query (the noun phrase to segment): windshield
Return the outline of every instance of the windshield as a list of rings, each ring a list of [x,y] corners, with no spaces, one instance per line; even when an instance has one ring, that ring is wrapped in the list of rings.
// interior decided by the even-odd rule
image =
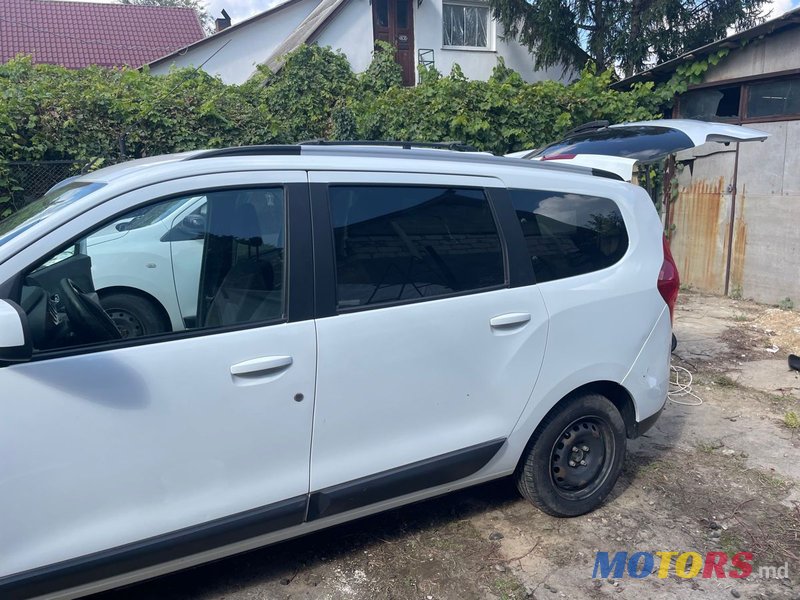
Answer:
[[[53,214],[77,200],[104,186],[104,183],[96,182],[73,182],[53,189],[37,200],[29,204],[0,222],[0,247],[4,244]]]

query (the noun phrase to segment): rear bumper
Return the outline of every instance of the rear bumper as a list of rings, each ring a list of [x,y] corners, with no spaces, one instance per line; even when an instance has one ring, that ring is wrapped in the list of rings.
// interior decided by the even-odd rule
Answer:
[[[622,383],[623,387],[628,390],[634,402],[635,410],[636,427],[640,430],[649,428],[650,419],[655,420],[665,405],[669,389],[671,344],[672,335],[669,311],[665,304],[659,317]]]
[[[666,405],[666,398],[664,404],[656,413],[634,424],[633,433],[633,438],[643,435],[653,427],[658,419],[661,415]]]

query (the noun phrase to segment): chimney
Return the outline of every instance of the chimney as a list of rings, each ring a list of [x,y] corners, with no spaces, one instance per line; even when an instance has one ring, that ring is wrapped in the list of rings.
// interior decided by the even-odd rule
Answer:
[[[215,32],[220,32],[226,29],[231,26],[231,19],[225,9],[221,10],[222,18],[217,18],[215,21]]]

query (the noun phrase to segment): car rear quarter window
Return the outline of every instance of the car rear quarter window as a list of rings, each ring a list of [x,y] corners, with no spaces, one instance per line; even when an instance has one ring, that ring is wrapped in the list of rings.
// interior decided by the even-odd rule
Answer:
[[[609,267],[621,259],[628,247],[628,235],[623,218],[615,202],[603,197],[536,190],[512,189],[510,193],[513,206],[520,223],[537,281],[544,282],[580,275]]]
[[[343,310],[390,303],[417,301],[501,286],[505,284],[504,264],[500,239],[490,206],[483,190],[448,187],[406,186],[337,186],[329,187],[330,207],[334,233],[338,309]]]

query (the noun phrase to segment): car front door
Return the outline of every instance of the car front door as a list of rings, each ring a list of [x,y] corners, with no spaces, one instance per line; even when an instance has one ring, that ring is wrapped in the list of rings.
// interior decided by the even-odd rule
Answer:
[[[520,237],[509,239],[498,222],[510,222],[520,232],[502,183],[492,178],[380,173],[311,173],[310,178],[317,250],[318,312],[318,381],[314,431],[309,518],[324,517],[469,476],[483,467],[502,446],[532,393],[542,363],[547,331],[547,315],[540,293],[528,276],[531,266]]]
[[[32,362],[0,367],[0,595],[37,595],[184,557],[298,524],[304,519],[307,495],[316,362],[316,341],[306,274],[311,270],[310,253],[300,246],[308,243],[307,176],[303,171],[202,176],[143,188],[114,199],[76,218],[69,227],[85,238],[105,224],[144,204],[203,194],[209,201],[202,234],[204,248],[194,263],[198,318],[188,330],[120,341],[93,310],[87,260],[62,252],[75,235],[57,230],[13,258],[20,267],[21,293],[12,298],[28,312],[36,349]],[[293,239],[300,250],[283,246],[285,239]],[[75,299],[91,317],[75,311]],[[121,261],[119,270],[139,267]],[[291,235],[274,235],[291,227]]]

